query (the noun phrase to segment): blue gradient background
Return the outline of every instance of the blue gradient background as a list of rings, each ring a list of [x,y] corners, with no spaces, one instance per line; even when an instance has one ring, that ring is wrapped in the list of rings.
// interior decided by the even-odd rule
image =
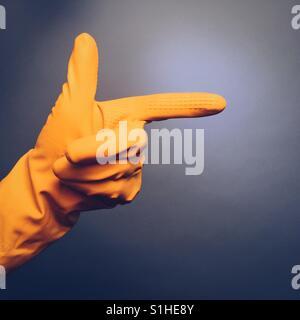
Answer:
[[[184,166],[147,166],[144,171],[143,191],[133,204],[112,210],[83,214],[79,223],[65,238],[57,242],[36,258],[9,276],[6,292],[0,291],[0,299],[24,298],[91,299],[237,299],[300,298],[300,293],[291,289],[291,266],[300,263],[299,163],[300,113],[300,32],[291,28],[291,7],[298,2],[283,0],[244,1],[238,0],[105,0],[56,0],[48,1],[0,0],[1,4],[6,6],[8,29],[0,32],[0,90],[1,178],[7,174],[19,157],[32,147],[66,77],[66,68],[74,37],[80,32],[90,32],[95,36],[101,48],[101,66],[98,99],[104,99],[171,91],[210,91],[225,95],[229,108],[219,116],[209,118],[174,120],[151,125],[157,128],[205,128],[205,170],[203,175],[194,177],[184,175]]]

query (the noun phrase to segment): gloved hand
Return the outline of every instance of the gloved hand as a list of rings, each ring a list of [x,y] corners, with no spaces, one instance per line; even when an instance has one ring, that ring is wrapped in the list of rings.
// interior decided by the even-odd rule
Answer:
[[[142,163],[110,164],[99,165],[96,160],[96,153],[100,143],[96,141],[96,135],[99,130],[105,128],[117,130],[119,121],[127,120],[130,128],[143,128],[146,123],[155,120],[184,117],[199,117],[217,114],[225,108],[226,103],[223,97],[207,93],[163,94],[141,97],[134,97],[102,102],[95,102],[98,73],[98,50],[94,40],[89,34],[82,34],[76,39],[68,70],[68,81],[63,85],[63,89],[40,135],[34,148],[22,157],[9,174],[0,184],[0,265],[5,266],[8,270],[17,267],[31,258],[52,242],[63,236],[78,220],[80,211],[100,209],[130,202],[140,190]],[[147,141],[138,141],[137,146],[141,149]],[[136,144],[129,141],[128,148]],[[125,150],[116,150],[120,154]]]

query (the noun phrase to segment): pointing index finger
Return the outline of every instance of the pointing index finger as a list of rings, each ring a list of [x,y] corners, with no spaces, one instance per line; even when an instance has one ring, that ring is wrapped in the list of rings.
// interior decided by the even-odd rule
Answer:
[[[220,113],[226,106],[226,102],[224,98],[216,94],[204,93],[172,93],[168,94],[160,94],[136,98],[141,101],[141,112],[142,120],[148,121],[159,120],[164,120],[174,118],[202,117]]]
[[[184,118],[201,117],[213,115],[219,113],[225,109],[226,105],[226,100],[221,96],[216,94],[195,92],[193,93],[168,93],[126,98],[108,101],[101,103],[104,113],[108,115],[113,113],[114,115],[121,114],[123,118],[134,119],[144,121],[158,121],[176,118]]]

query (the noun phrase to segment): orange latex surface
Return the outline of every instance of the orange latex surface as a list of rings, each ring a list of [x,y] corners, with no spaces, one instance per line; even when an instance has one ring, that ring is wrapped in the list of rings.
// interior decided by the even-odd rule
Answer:
[[[220,112],[227,106],[224,98],[215,94],[201,93],[178,93],[160,94],[141,97],[133,97],[101,102],[95,101],[98,73],[98,50],[94,39],[89,34],[82,34],[76,39],[69,64],[67,81],[33,149],[23,156],[8,175],[0,184],[0,264],[10,270],[23,264],[52,242],[58,239],[71,229],[78,219],[80,211],[109,208],[132,201],[141,188],[142,164],[109,164],[99,165],[96,161],[97,143],[95,138],[98,131],[104,128],[117,129],[119,121],[127,120],[130,128],[142,128],[148,122],[173,118],[209,116]]]

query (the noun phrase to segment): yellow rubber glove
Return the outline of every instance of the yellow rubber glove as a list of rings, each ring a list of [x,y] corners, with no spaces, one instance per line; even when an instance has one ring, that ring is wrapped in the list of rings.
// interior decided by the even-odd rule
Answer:
[[[142,163],[113,164],[99,165],[96,161],[96,153],[99,145],[96,141],[96,135],[99,130],[105,128],[117,129],[119,121],[127,120],[130,128],[141,128],[149,121],[183,117],[200,117],[216,114],[223,110],[226,104],[225,99],[217,95],[205,93],[163,94],[141,97],[134,97],[102,102],[95,102],[98,73],[98,49],[94,40],[89,34],[82,34],[76,40],[69,64],[67,81],[40,135],[34,148],[22,157],[9,174],[0,184],[0,264],[9,270],[19,266],[37,254],[50,243],[62,237],[77,222],[80,211],[112,207],[116,205],[130,202],[140,190]],[[147,141],[139,141],[136,146],[142,147]],[[116,150],[120,154],[125,150]],[[129,148],[135,145],[128,143]]]

